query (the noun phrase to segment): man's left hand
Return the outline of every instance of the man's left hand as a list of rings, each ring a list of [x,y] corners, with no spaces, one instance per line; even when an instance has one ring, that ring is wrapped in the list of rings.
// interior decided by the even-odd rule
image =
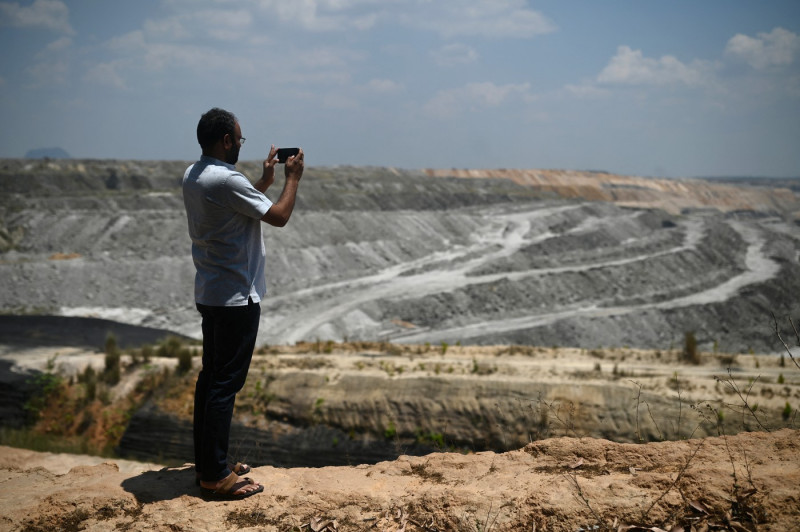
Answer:
[[[272,144],[267,158],[263,162],[263,171],[261,179],[256,185],[256,188],[263,193],[270,186],[274,183],[275,167],[277,163],[277,148]]]

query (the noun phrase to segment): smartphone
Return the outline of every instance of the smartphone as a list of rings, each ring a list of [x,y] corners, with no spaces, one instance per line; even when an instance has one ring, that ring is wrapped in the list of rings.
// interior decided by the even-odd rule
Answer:
[[[277,155],[278,163],[285,163],[288,158],[292,156],[296,156],[299,152],[299,148],[279,148],[277,151]]]

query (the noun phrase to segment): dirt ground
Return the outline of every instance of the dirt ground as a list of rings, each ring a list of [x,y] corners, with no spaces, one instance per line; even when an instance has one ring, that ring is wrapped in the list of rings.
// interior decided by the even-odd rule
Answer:
[[[195,484],[192,464],[176,467],[80,455],[50,454],[0,446],[0,531],[88,530],[173,531],[215,530],[284,531],[470,531],[684,530],[800,530],[800,431],[768,423],[771,432],[746,432],[736,435],[641,444],[613,442],[593,437],[562,437],[539,440],[510,452],[449,452],[399,458],[371,465],[285,468],[257,465],[249,476],[265,484],[265,492],[242,501],[205,500]],[[285,382],[300,371],[328,377],[331,390],[347,375],[373,379],[385,390],[403,383],[435,379],[441,388],[450,381],[473,388],[490,378],[508,384],[518,379],[577,390],[589,405],[588,391],[624,386],[629,400],[639,385],[650,394],[674,400],[678,392],[669,381],[679,374],[684,404],[701,400],[737,404],[740,399],[714,376],[726,377],[725,366],[733,366],[736,382],[760,405],[756,413],[765,423],[785,402],[797,403],[798,373],[790,361],[783,367],[776,356],[704,354],[704,362],[696,366],[678,362],[676,353],[621,349],[603,351],[541,347],[513,353],[506,347],[451,346],[444,355],[436,348],[387,353],[349,346],[309,344],[277,348],[256,356],[252,376],[260,383],[265,371],[279,376],[274,383]],[[67,376],[88,363],[101,366],[102,354],[60,347],[57,359],[50,348],[3,354],[24,369],[42,369],[50,362]],[[138,371],[127,372],[112,396],[132,387]],[[335,396],[331,391],[322,406],[333,409]],[[151,364],[175,364],[175,359],[153,360]]]
[[[0,447],[0,530],[128,530],[132,531],[263,530],[517,531],[633,530],[683,527],[694,530],[796,530],[800,521],[800,442],[797,431],[786,429],[770,433],[745,433],[735,436],[646,444],[620,444],[598,439],[559,438],[536,442],[516,451],[499,454],[489,452],[474,454],[441,453],[420,457],[405,457],[369,466],[282,469],[264,466],[253,469],[251,476],[267,486],[263,493],[242,501],[205,501],[195,486],[192,466],[169,468],[124,461],[103,462],[96,457],[55,455]]]

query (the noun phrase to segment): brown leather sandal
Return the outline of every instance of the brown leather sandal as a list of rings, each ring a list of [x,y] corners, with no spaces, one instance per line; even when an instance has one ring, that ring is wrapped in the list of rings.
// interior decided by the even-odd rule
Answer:
[[[222,481],[222,484],[215,489],[206,488],[201,486],[201,490],[206,497],[211,498],[225,500],[241,500],[264,491],[264,486],[259,484],[257,489],[238,494],[234,493],[248,485],[256,485],[257,483],[248,477],[239,477],[236,473],[232,473]]]
[[[229,465],[229,469],[234,473],[238,475],[243,475],[247,474],[251,472],[251,468],[249,465],[239,462],[233,465]],[[202,474],[200,472],[196,472],[195,484],[200,487],[201,478]]]

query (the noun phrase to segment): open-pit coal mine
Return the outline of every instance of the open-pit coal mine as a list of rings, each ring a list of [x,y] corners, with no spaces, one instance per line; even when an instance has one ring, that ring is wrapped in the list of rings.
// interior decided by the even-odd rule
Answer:
[[[264,226],[268,295],[263,304],[258,347],[292,346],[300,342],[376,342],[398,346],[457,346],[539,346],[596,350],[612,348],[678,350],[690,332],[700,348],[708,352],[774,354],[784,349],[775,334],[775,321],[797,313],[800,290],[800,202],[798,180],[767,181],[675,180],[622,176],[600,172],[540,170],[407,170],[371,167],[307,167],[295,211],[286,228]],[[193,301],[194,272],[179,181],[188,162],[88,160],[1,160],[0,169],[0,332],[4,356],[39,345],[99,347],[98,323],[113,323],[123,348],[163,334],[200,338],[200,320]],[[365,383],[295,377],[296,388],[271,391],[273,413],[287,436],[275,448],[297,447],[312,432],[325,440],[344,440],[358,420],[336,421],[323,415],[336,401],[318,390],[336,384],[340,418],[360,411],[352,391]],[[187,433],[186,416],[179,422],[150,402],[136,413],[122,442],[146,449],[148,428],[178,426]],[[362,432],[402,431],[398,421],[376,412]],[[528,394],[525,385],[501,379],[498,373],[485,400],[513,388],[515,396]],[[304,389],[309,405],[280,408],[280,397],[289,397]],[[434,383],[409,395],[409,401],[455,388]],[[290,412],[305,411],[304,435],[292,436]],[[367,462],[384,459],[396,450],[364,450]],[[252,179],[258,177],[260,163],[240,163],[239,168]],[[478,448],[496,448],[507,434],[490,435]],[[373,376],[370,386],[403,395]],[[280,174],[268,196],[276,199],[283,181]],[[186,454],[187,438],[175,444],[175,454]],[[413,424],[430,415],[422,406]],[[289,386],[279,382],[265,378],[264,386]],[[458,385],[460,401],[472,393]],[[314,446],[302,452],[318,460]]]
[[[264,227],[269,295],[264,302],[260,344],[289,344],[304,340],[385,340],[398,343],[518,344],[579,347],[624,346],[667,349],[693,330],[700,344],[730,351],[777,351],[770,314],[783,315],[796,308],[798,289],[798,197],[789,189],[730,185],[703,181],[672,181],[575,172],[404,171],[387,168],[311,168],[304,175],[296,213],[286,228]],[[199,337],[199,320],[192,301],[193,269],[179,182],[187,162],[4,160],[0,166],[0,310],[6,314],[96,317]],[[259,168],[253,163],[239,166],[253,178]]]

